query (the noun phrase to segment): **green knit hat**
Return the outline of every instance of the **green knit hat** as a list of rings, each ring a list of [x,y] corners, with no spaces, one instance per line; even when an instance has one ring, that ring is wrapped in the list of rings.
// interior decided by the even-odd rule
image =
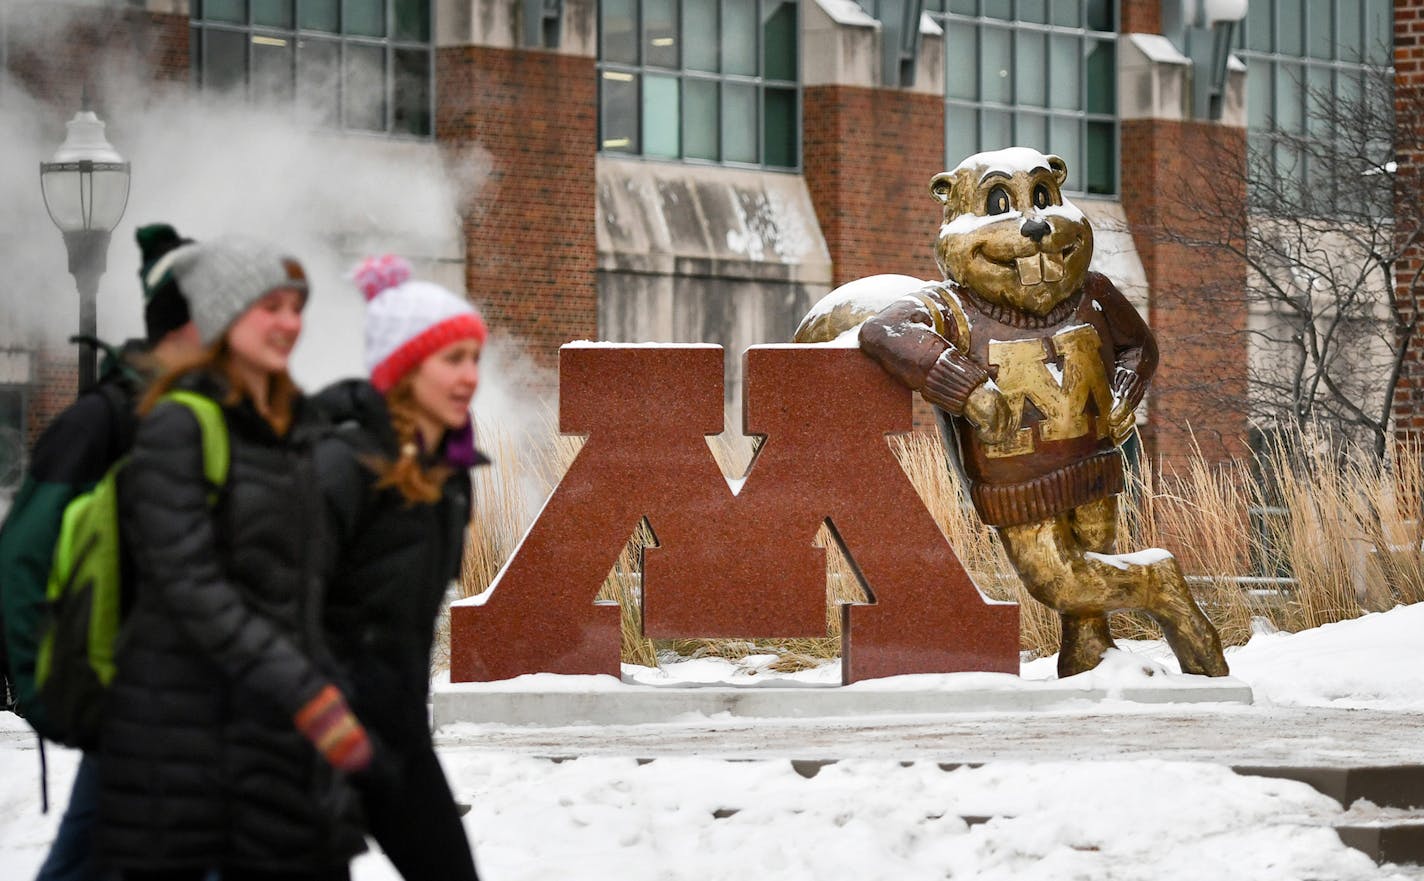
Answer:
[[[194,244],[193,240],[181,237],[170,224],[149,224],[137,229],[135,236],[141,252],[141,263],[139,274],[145,301],[144,316],[147,339],[150,344],[156,344],[168,333],[186,324],[190,319],[188,303],[172,274],[171,265],[182,247]]]

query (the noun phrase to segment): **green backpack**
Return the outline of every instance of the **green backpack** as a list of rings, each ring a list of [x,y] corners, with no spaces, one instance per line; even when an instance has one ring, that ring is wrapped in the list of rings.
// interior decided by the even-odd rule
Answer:
[[[127,461],[127,455],[112,466],[93,489],[74,498],[65,508],[47,586],[47,611],[36,659],[36,690],[54,731],[46,732],[66,746],[90,750],[97,747],[103,697],[115,673],[115,646],[123,613],[127,608],[117,494],[117,476]],[[185,405],[194,413],[201,430],[205,476],[211,488],[210,503],[216,503],[217,491],[225,484],[230,459],[229,440],[222,410],[212,399],[187,391],[171,391],[162,398]]]

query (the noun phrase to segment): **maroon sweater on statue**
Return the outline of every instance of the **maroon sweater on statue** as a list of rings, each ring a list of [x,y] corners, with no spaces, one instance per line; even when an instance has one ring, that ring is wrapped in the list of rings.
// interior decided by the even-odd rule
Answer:
[[[901,381],[950,415],[975,507],[986,524],[1002,526],[1036,522],[1123,490],[1123,466],[1109,431],[1108,418],[1116,398],[1135,408],[1157,363],[1156,345],[1150,330],[1125,297],[1102,274],[1089,273],[1082,288],[1046,315],[1039,316],[992,303],[952,281],[933,284],[889,306],[863,326],[860,347]],[[1004,443],[986,444],[963,414],[965,399],[985,379],[994,382],[1006,398],[1018,428]]]

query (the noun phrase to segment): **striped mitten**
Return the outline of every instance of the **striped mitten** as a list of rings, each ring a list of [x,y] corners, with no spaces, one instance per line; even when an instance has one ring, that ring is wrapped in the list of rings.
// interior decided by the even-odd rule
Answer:
[[[340,770],[348,772],[358,772],[366,769],[372,761],[372,747],[366,732],[350,709],[340,691],[333,685],[327,685],[300,709],[294,718],[295,725],[316,747],[331,765]]]

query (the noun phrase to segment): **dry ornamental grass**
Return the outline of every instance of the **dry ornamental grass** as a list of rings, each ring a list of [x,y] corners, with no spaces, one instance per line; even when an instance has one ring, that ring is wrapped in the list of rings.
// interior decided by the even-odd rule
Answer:
[[[1421,497],[1424,475],[1418,446],[1399,447],[1389,461],[1380,465],[1363,451],[1329,446],[1317,432],[1305,432],[1278,443],[1254,459],[1216,467],[1195,456],[1184,473],[1132,472],[1120,505],[1119,552],[1162,546],[1181,558],[1198,600],[1229,646],[1246,642],[1255,628],[1296,631],[1424,600],[1424,565],[1421,560]],[[551,419],[537,436],[515,436],[484,425],[478,435],[495,464],[475,473],[475,509],[458,593],[466,597],[483,591],[515,548],[538,509],[578,453],[582,440],[557,436]],[[1020,603],[1021,649],[1031,658],[1056,653],[1059,639],[1058,616],[1028,596],[1009,565],[994,531],[984,526],[967,503],[957,472],[948,466],[938,437],[917,433],[889,440],[912,484],[983,593],[992,598]],[[640,635],[641,548],[652,541],[646,522],[638,526],[596,597],[619,602],[622,612],[622,661],[652,667],[662,658],[778,654],[775,669],[792,670],[817,665],[840,654],[840,605],[867,601],[855,573],[824,526],[817,541],[828,549],[826,637],[816,639],[651,641]],[[749,439],[714,437],[708,445],[725,474],[743,474],[753,452]],[[1140,615],[1113,615],[1113,633],[1120,638],[1159,638],[1155,624]],[[448,666],[448,616],[442,616],[435,666]]]

